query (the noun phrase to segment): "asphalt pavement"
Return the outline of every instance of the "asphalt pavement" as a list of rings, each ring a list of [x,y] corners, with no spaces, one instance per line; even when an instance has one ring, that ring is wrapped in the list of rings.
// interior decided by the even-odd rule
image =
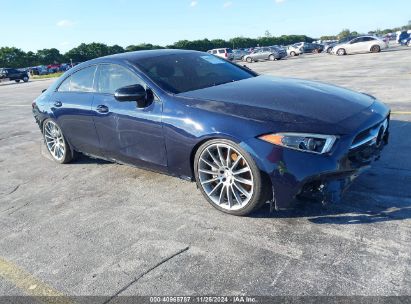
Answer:
[[[40,132],[31,114],[31,101],[54,80],[0,84],[0,295],[81,295],[264,295],[411,295],[411,48],[396,48],[386,52],[338,57],[324,54],[307,55],[274,62],[263,62],[246,65],[263,74],[310,79],[332,83],[375,95],[393,108],[390,142],[372,168],[357,179],[340,204],[326,207],[307,202],[295,210],[270,213],[267,206],[248,217],[237,217],[224,214],[210,206],[193,183],[148,171],[84,157],[71,164],[60,165],[52,161],[45,150]]]

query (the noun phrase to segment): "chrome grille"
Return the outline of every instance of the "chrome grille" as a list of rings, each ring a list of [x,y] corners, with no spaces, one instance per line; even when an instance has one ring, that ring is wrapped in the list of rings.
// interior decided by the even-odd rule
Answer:
[[[375,144],[379,145],[381,140],[382,140],[384,135],[388,128],[388,118],[387,118],[382,122],[377,124],[359,133],[355,138],[350,148],[350,149],[354,149],[359,147],[363,145],[371,145]]]

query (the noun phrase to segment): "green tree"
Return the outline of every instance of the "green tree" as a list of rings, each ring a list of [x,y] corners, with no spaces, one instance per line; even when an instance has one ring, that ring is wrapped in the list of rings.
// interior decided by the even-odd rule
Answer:
[[[17,68],[26,67],[28,62],[27,61],[26,53],[20,49],[13,47],[1,47],[0,50],[0,67],[6,67]]]
[[[337,35],[340,40],[343,39],[347,38],[351,36],[352,36],[352,34],[349,29],[344,29]]]
[[[60,51],[55,48],[50,48],[52,49],[46,49],[38,50],[36,54],[39,64],[45,65],[52,64],[62,63],[64,61],[63,56],[64,55],[60,54]]]
[[[122,47],[118,45],[112,45],[114,46],[109,46],[108,49],[108,53],[111,54],[116,54],[125,52],[125,49]]]

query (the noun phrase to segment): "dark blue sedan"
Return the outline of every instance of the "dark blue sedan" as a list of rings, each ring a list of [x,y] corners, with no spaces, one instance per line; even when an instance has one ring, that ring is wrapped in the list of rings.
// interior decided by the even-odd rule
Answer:
[[[381,150],[388,140],[389,109],[372,96],[325,84],[301,80],[260,76],[247,68],[206,53],[180,50],[158,50],[126,53],[95,59],[78,65],[67,72],[33,102],[33,114],[43,134],[45,143],[52,157],[59,163],[69,163],[78,153],[161,172],[196,182],[206,199],[219,210],[236,215],[246,215],[266,202],[271,202],[278,209],[291,207],[299,198],[316,198],[324,203],[338,201],[350,182],[379,155]]]

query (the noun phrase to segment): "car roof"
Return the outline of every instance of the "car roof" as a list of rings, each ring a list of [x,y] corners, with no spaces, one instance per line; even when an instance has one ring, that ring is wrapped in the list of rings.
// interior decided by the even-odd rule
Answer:
[[[97,58],[86,61],[81,63],[77,65],[72,69],[69,70],[71,74],[85,67],[93,64],[102,63],[108,63],[123,62],[127,61],[133,63],[144,60],[145,59],[152,58],[160,56],[169,55],[183,54],[196,53],[204,53],[197,51],[190,50],[172,49],[159,49],[157,50],[147,50],[128,52],[111,55]]]
[[[105,59],[109,59],[135,61],[141,60],[154,57],[166,55],[170,55],[183,54],[198,52],[196,51],[189,50],[173,49],[160,49],[156,50],[148,50],[129,52],[116,54],[98,58],[94,60]]]

